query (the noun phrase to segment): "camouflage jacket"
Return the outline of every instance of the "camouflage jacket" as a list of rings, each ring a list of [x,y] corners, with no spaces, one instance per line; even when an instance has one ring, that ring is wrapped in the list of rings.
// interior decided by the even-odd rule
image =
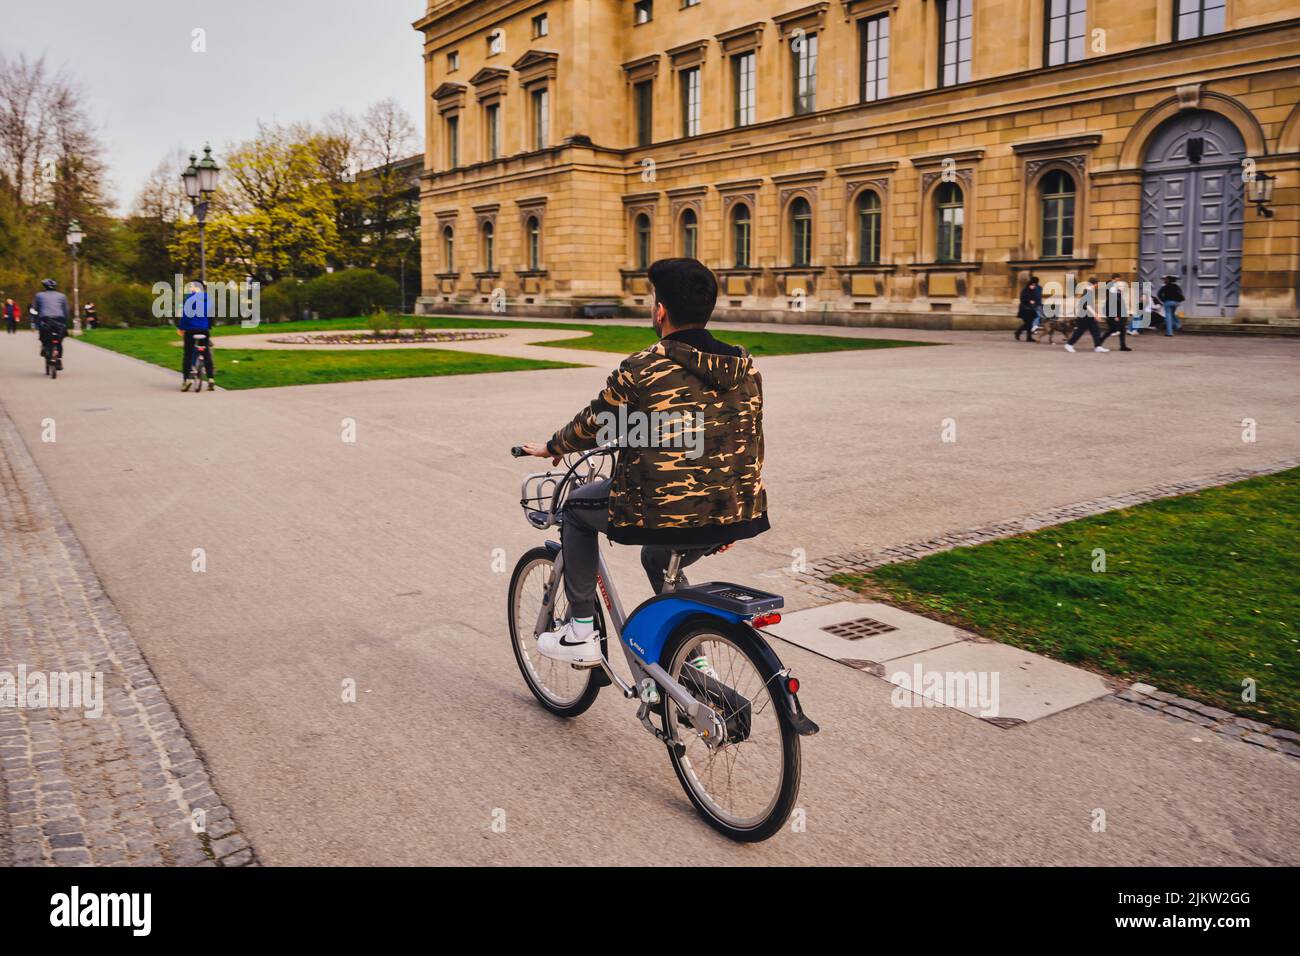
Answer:
[[[685,546],[718,544],[753,536],[768,529],[766,494],[761,476],[763,446],[761,378],[746,350],[721,344],[701,329],[677,334],[627,358],[612,372],[603,391],[548,443],[552,451],[565,453],[589,449],[613,440],[621,447],[611,480],[608,537],[618,542]],[[677,337],[718,351],[703,351]]]

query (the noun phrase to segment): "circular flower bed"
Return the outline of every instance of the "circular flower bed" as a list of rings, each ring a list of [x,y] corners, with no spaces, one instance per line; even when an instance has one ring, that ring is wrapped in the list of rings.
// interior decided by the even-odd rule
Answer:
[[[306,333],[281,336],[268,340],[276,344],[312,345],[358,345],[427,343],[486,340],[505,337],[502,333],[492,332],[449,330],[404,330],[397,332],[387,331],[378,335],[362,331],[347,331],[323,333]]]

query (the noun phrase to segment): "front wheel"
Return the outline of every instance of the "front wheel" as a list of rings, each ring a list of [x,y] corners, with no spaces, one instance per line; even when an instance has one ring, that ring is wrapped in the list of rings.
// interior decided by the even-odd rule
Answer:
[[[680,707],[665,694],[659,710],[665,733],[683,745],[667,747],[674,770],[692,804],[715,830],[738,842],[758,842],[770,838],[785,824],[797,800],[801,771],[799,736],[779,715],[772,694],[779,675],[756,647],[757,635],[704,623],[684,628],[666,642],[659,662],[668,674],[721,717],[726,727],[726,741],[713,745],[700,735]]]
[[[562,581],[555,578],[555,552],[545,547],[537,547],[525,553],[518,562],[511,579],[508,600],[508,614],[513,652],[524,679],[537,700],[550,712],[560,717],[575,717],[586,711],[594,702],[602,683],[595,678],[599,668],[578,669],[567,663],[553,660],[542,655],[538,649],[536,629],[545,609],[543,629],[548,630],[567,618],[567,604]],[[603,616],[598,605],[595,614],[595,625],[601,634],[602,652],[605,648]]]

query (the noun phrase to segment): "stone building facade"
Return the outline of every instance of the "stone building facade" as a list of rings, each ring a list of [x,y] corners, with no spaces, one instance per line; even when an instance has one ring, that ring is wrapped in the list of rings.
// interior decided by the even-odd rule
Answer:
[[[1095,275],[1152,281],[1173,272],[1188,292],[1188,324],[1259,329],[1300,326],[1300,7],[1292,0],[748,0],[435,0],[414,27],[425,34],[426,148],[421,190],[423,311],[579,315],[585,305],[614,303],[631,314],[650,306],[645,266],[656,257],[693,254],[721,279],[720,318],[967,328],[1011,326],[1016,291],[1030,273],[1059,283]],[[1252,203],[1267,183],[1270,202]]]

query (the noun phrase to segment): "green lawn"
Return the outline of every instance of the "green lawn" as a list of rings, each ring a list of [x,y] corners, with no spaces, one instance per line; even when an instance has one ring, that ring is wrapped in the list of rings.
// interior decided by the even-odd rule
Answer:
[[[439,349],[369,349],[362,351],[295,349],[241,349],[218,344],[215,353],[218,383],[228,390],[337,382],[576,367],[570,363],[542,361]],[[88,332],[82,338],[87,341],[179,372],[181,354],[175,330],[150,328],[122,330],[101,329]],[[219,328],[216,335],[239,334],[235,330]],[[288,324],[275,326],[277,331],[288,330]]]
[[[634,326],[594,323],[527,322],[518,320],[449,316],[431,316],[427,318],[430,328],[455,329],[527,328],[560,329],[592,333],[588,336],[536,343],[543,346],[630,354],[653,344],[658,338],[647,323]],[[733,330],[721,325],[712,329],[717,336],[727,342],[743,346],[755,356],[766,356],[849,350],[864,350],[932,345],[937,344],[905,340],[861,338],[812,334]],[[239,326],[222,326],[217,328],[215,335],[260,334],[278,332],[341,329],[365,329],[365,318],[349,318],[265,324],[247,330]],[[406,316],[405,325],[410,328],[411,318]]]
[[[1164,690],[1291,729],[1300,727],[1300,468],[1186,496],[1158,501],[1014,537],[876,569],[866,576],[842,576],[836,581],[1010,644],[1129,679],[1149,682]],[[1242,702],[1243,681],[1256,681],[1257,702]],[[1094,549],[1105,549],[1105,572],[1093,572]]]
[[[218,345],[218,381],[223,387],[235,389],[360,380],[570,367],[571,363],[531,360],[436,349],[367,349],[355,352],[317,350],[309,346],[293,350],[243,349]],[[546,328],[593,333],[583,337],[546,342],[537,345],[629,354],[653,344],[657,337],[648,326],[524,322],[520,321],[440,316],[427,318],[430,329]],[[930,343],[789,333],[732,331],[724,328],[718,330],[719,337],[744,347],[757,356],[917,346]],[[167,328],[99,329],[84,334],[85,341],[170,368],[179,368],[180,356],[175,329]],[[248,330],[239,325],[217,326],[213,337],[312,331],[366,329],[365,318],[347,318],[262,324]],[[410,328],[409,316],[403,324]]]

